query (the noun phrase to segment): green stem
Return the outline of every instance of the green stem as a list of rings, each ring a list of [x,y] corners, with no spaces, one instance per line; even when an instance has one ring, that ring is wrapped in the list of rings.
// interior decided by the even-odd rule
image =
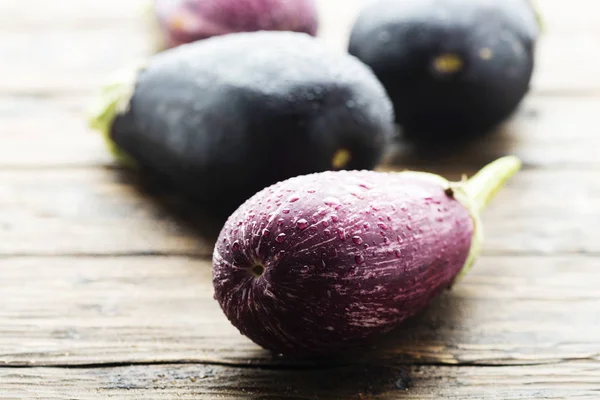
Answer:
[[[469,272],[473,265],[481,250],[483,242],[483,230],[480,218],[480,213],[499,190],[503,187],[507,180],[515,174],[521,168],[521,162],[517,157],[511,156],[507,156],[498,159],[487,165],[469,179],[456,185],[454,188],[452,183],[450,187],[458,198],[469,211],[473,220],[473,237],[470,250],[466,262],[457,278],[460,279]]]
[[[137,75],[143,67],[143,63],[139,63],[130,68],[125,68],[116,72],[107,82],[102,88],[98,96],[95,98],[91,108],[88,112],[88,120],[90,128],[99,132],[103,137],[108,148],[115,157],[122,163],[131,167],[135,166],[135,162],[112,141],[111,136],[111,128],[114,120],[130,100],[134,89]]]
[[[471,178],[467,180],[463,187],[465,193],[471,201],[474,208],[472,211],[478,214],[482,211],[498,191],[503,187],[507,180],[511,178],[521,167],[521,162],[516,156],[507,156],[498,159],[485,166]]]

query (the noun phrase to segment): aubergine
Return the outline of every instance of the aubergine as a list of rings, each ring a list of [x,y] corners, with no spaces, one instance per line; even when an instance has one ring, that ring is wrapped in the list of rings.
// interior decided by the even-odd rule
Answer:
[[[528,92],[534,71],[535,47],[540,31],[539,16],[528,0],[487,1],[483,0],[376,0],[365,7],[358,15],[351,30],[348,51],[370,66],[383,84],[394,105],[397,122],[402,127],[405,137],[437,147],[440,143],[485,135],[493,131],[514,113]]]
[[[393,107],[384,89],[371,70],[353,56],[330,49],[325,43],[305,33],[264,31],[228,34],[186,44],[155,54],[131,74],[125,74],[106,87],[92,119],[92,126],[104,134],[110,147],[120,160],[163,178],[179,190],[208,205],[218,205],[228,213],[256,192],[271,184],[298,175],[328,170],[351,169],[373,169],[378,165],[395,130]]]
[[[511,155],[494,161],[468,180],[450,182],[441,176],[417,171],[389,172],[367,171],[329,171],[295,177],[266,188],[248,200],[231,215],[222,229],[213,253],[213,282],[215,297],[227,318],[244,335],[262,347],[276,353],[294,356],[322,356],[361,346],[396,327],[408,318],[422,311],[444,290],[450,287],[472,267],[480,251],[483,238],[480,213],[493,196],[520,167],[521,161]]]
[[[317,34],[319,18],[315,0],[153,0],[152,7],[149,12],[156,24],[158,36],[162,48],[168,48],[218,35],[240,32],[251,32],[264,30],[273,31],[286,31],[303,32],[313,36]]]

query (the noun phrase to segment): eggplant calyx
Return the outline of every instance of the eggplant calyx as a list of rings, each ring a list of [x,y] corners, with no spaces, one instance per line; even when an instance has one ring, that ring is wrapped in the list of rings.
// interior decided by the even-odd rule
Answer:
[[[495,160],[484,167],[473,176],[460,182],[450,183],[453,194],[460,203],[468,209],[473,221],[473,237],[469,254],[461,271],[456,279],[460,279],[470,270],[480,253],[483,242],[483,232],[480,214],[495,195],[506,183],[510,178],[520,170],[522,164],[518,157],[512,156],[506,156]]]
[[[134,68],[124,69],[119,71],[109,78],[106,84],[102,87],[98,96],[94,101],[88,113],[88,121],[90,128],[101,133],[109,150],[121,163],[127,166],[134,167],[136,163],[133,159],[116,145],[111,138],[111,133],[114,120],[120,114],[127,112],[130,100],[133,94],[137,75],[144,68],[141,63]]]
[[[494,161],[485,166],[473,176],[465,181],[459,184],[463,189],[467,196],[471,199],[476,213],[481,213],[487,205],[496,194],[505,184],[510,178],[520,170],[521,166],[521,162],[516,156],[505,156]]]

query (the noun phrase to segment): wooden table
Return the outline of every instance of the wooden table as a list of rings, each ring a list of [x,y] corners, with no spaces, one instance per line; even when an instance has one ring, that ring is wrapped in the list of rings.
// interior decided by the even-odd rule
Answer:
[[[600,159],[597,154],[600,143],[600,9],[592,0],[538,0],[546,22],[532,90],[518,113],[499,133],[456,153],[431,162],[399,152],[395,168],[420,168],[453,177],[472,172],[497,156],[514,153],[524,160],[524,169],[506,186],[483,216],[487,235],[483,254],[470,274],[417,319],[402,327],[365,354],[333,365],[313,365],[271,355],[242,336],[229,324],[212,297],[210,255],[216,226],[207,216],[199,215],[183,200],[138,182],[114,164],[98,135],[87,130],[83,113],[100,82],[111,71],[148,53],[150,48],[139,14],[143,1],[134,0],[0,0],[0,298],[0,398],[94,399],[98,398],[289,399],[483,399],[600,398]],[[348,26],[361,1],[323,0],[324,39],[343,49]]]

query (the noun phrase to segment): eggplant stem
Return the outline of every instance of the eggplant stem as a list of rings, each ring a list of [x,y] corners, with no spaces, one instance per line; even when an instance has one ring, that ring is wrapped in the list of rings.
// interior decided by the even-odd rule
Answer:
[[[494,196],[516,172],[520,170],[522,164],[519,158],[512,156],[505,156],[494,161],[484,167],[472,177],[464,183],[463,190],[470,199],[474,208],[474,212],[478,214],[483,210]]]
[[[490,163],[485,166],[472,177],[456,184],[455,195],[459,196],[458,200],[462,202],[469,211],[473,220],[473,237],[470,250],[464,265],[456,280],[460,279],[469,272],[473,265],[481,250],[483,241],[483,232],[480,217],[480,213],[494,196],[504,185],[521,167],[521,162],[516,156],[505,156]],[[450,188],[454,187],[451,183]]]
[[[123,164],[133,168],[136,164],[134,160],[124,152],[112,141],[111,134],[111,127],[116,117],[128,103],[133,93],[134,88],[137,75],[143,68],[143,63],[139,62],[132,67],[116,71],[107,81],[101,89],[87,113],[89,127],[94,130],[100,132],[109,151]]]

